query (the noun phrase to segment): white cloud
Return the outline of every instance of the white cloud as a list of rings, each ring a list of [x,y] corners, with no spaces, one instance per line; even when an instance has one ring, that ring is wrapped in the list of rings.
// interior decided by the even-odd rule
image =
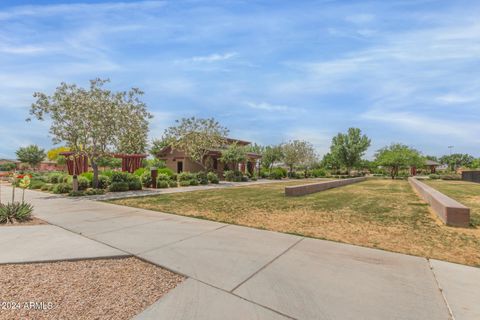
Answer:
[[[425,116],[416,114],[412,112],[391,111],[379,110],[371,110],[362,114],[361,117],[368,120],[378,121],[414,134],[418,136],[423,136],[428,135],[435,139],[445,139],[445,141],[461,140],[464,143],[478,144],[480,141],[480,128],[476,122],[456,119],[452,120],[439,119],[434,116]]]
[[[436,101],[442,104],[449,104],[447,105],[454,104],[462,104],[474,101],[476,99],[475,97],[456,94],[450,93],[452,94],[448,94],[437,96]]]
[[[285,105],[276,105],[264,102],[258,103],[251,102],[247,102],[246,105],[253,109],[267,111],[276,111],[285,112],[295,110]]]
[[[209,55],[203,56],[196,56],[186,59],[177,60],[174,62],[190,62],[197,63],[201,62],[210,63],[227,60],[234,58],[238,54],[235,52],[229,52],[224,54],[214,53]]]

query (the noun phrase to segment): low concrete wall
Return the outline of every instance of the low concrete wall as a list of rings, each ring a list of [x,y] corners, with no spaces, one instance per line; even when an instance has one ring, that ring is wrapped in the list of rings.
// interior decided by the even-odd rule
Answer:
[[[339,187],[367,180],[365,177],[359,177],[357,178],[351,178],[338,180],[328,181],[317,183],[295,186],[289,186],[285,187],[285,196],[300,196],[318,192],[333,188]]]
[[[470,170],[468,171],[463,171],[462,174],[462,180],[467,181],[473,182],[480,183],[480,171],[478,170]]]
[[[408,180],[411,185],[421,196],[424,200],[428,202],[434,211],[440,218],[445,223],[448,225],[462,227],[468,227],[470,223],[470,209],[457,201],[447,196],[433,188],[414,178],[409,178]]]

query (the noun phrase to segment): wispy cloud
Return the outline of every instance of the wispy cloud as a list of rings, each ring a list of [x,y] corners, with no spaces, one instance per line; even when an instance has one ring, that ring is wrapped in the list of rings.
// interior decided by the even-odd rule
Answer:
[[[221,61],[229,60],[237,56],[237,52],[228,52],[226,53],[221,54],[219,53],[215,53],[203,56],[192,56],[194,57],[184,59],[176,60],[177,64],[179,62],[185,62],[202,63],[200,62],[211,63]]]
[[[252,102],[247,102],[246,105],[251,108],[253,109],[265,111],[273,111],[286,112],[294,110],[295,109],[285,105],[278,105],[272,104],[265,102],[256,103]]]

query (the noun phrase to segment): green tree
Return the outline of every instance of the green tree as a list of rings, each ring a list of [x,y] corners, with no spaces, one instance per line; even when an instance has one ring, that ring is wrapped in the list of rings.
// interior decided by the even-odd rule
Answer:
[[[186,156],[190,158],[201,166],[206,170],[206,164],[209,152],[213,149],[218,149],[224,147],[226,144],[226,137],[229,131],[213,118],[204,119],[192,117],[190,118],[184,118],[176,121],[176,125],[166,129],[163,139],[174,149],[180,150],[184,152]]]
[[[152,156],[156,158],[161,151],[166,147],[168,146],[168,141],[166,141],[163,139],[153,139],[151,143],[151,148],[150,146],[149,152]]]
[[[292,173],[294,168],[298,166],[302,166],[308,168],[316,159],[315,152],[313,146],[309,142],[300,140],[294,140],[289,142],[282,145],[283,161],[288,166],[290,174]]]
[[[52,95],[39,92],[33,93],[36,100],[31,107],[29,114],[42,121],[47,115],[51,120],[50,133],[55,144],[63,142],[74,152],[78,154],[83,154],[88,157],[94,173],[93,186],[98,187],[98,160],[103,157],[109,156],[111,152],[119,152],[138,153],[143,152],[147,143],[146,139],[148,132],[148,121],[152,116],[148,112],[145,104],[139,99],[144,93],[135,87],[127,91],[113,92],[103,87],[110,80],[95,79],[90,81],[90,87],[86,89],[73,84],[61,83]]]
[[[282,161],[284,156],[283,151],[283,149],[281,145],[274,145],[270,146],[266,146],[262,155],[262,166],[267,169],[271,169],[274,163]]]
[[[480,168],[480,158],[475,158],[469,166],[469,168],[473,169],[477,169]]]
[[[347,133],[338,133],[332,140],[330,151],[331,155],[337,160],[339,164],[347,168],[348,173],[350,173],[351,168],[355,167],[359,162],[371,143],[370,139],[366,135],[362,135],[360,128],[349,128]]]
[[[406,145],[398,143],[394,143],[377,151],[375,155],[375,160],[378,165],[390,168],[390,174],[392,179],[395,179],[399,172],[399,169],[404,168],[411,166],[422,167],[425,163],[425,159],[420,153],[420,152]]]
[[[323,157],[321,161],[321,167],[334,171],[336,171],[340,169],[341,167],[341,165],[337,158],[333,157],[334,156],[330,153],[326,153]]]
[[[46,155],[45,150],[40,148],[36,145],[28,145],[30,146],[20,148],[16,151],[17,159],[21,162],[23,162],[29,164],[32,169],[34,169],[45,159]]]
[[[244,161],[246,161],[246,151],[245,147],[241,146],[240,146],[236,143],[232,143],[234,144],[229,145],[227,149],[223,151],[222,152],[220,159],[223,163],[232,163],[234,168],[236,168],[233,170],[237,170],[238,166],[238,164]]]
[[[473,162],[475,158],[468,154],[464,154],[456,153],[449,155],[445,155],[440,158],[440,162],[443,164],[447,164],[448,165],[450,170],[454,171],[458,168],[463,166],[468,167],[470,167]]]

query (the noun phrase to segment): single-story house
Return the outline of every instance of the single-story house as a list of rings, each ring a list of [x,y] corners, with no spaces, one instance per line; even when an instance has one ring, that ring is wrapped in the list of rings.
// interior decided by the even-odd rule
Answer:
[[[245,174],[248,173],[252,175],[256,172],[258,173],[259,165],[259,159],[261,159],[261,155],[250,152],[246,154],[247,158],[246,162],[239,163],[237,169],[233,163],[222,163],[220,159],[222,155],[222,151],[226,149],[230,145],[235,143],[240,146],[247,146],[251,144],[250,142],[236,139],[226,138],[227,144],[222,148],[209,150],[208,154],[204,160],[207,165],[207,169],[216,173],[219,177],[223,177],[223,172],[229,170],[239,170]],[[177,173],[186,172],[191,172],[193,173],[205,170],[199,163],[186,156],[184,152],[180,150],[175,150],[169,146],[162,149],[157,155],[158,159],[165,161],[165,165],[173,171]]]
[[[431,174],[437,173],[436,172],[437,167],[441,166],[441,164],[435,161],[426,159],[425,163],[424,168],[430,171],[428,172]],[[412,177],[413,175],[414,177],[417,173],[417,167],[413,166],[410,169]]]

